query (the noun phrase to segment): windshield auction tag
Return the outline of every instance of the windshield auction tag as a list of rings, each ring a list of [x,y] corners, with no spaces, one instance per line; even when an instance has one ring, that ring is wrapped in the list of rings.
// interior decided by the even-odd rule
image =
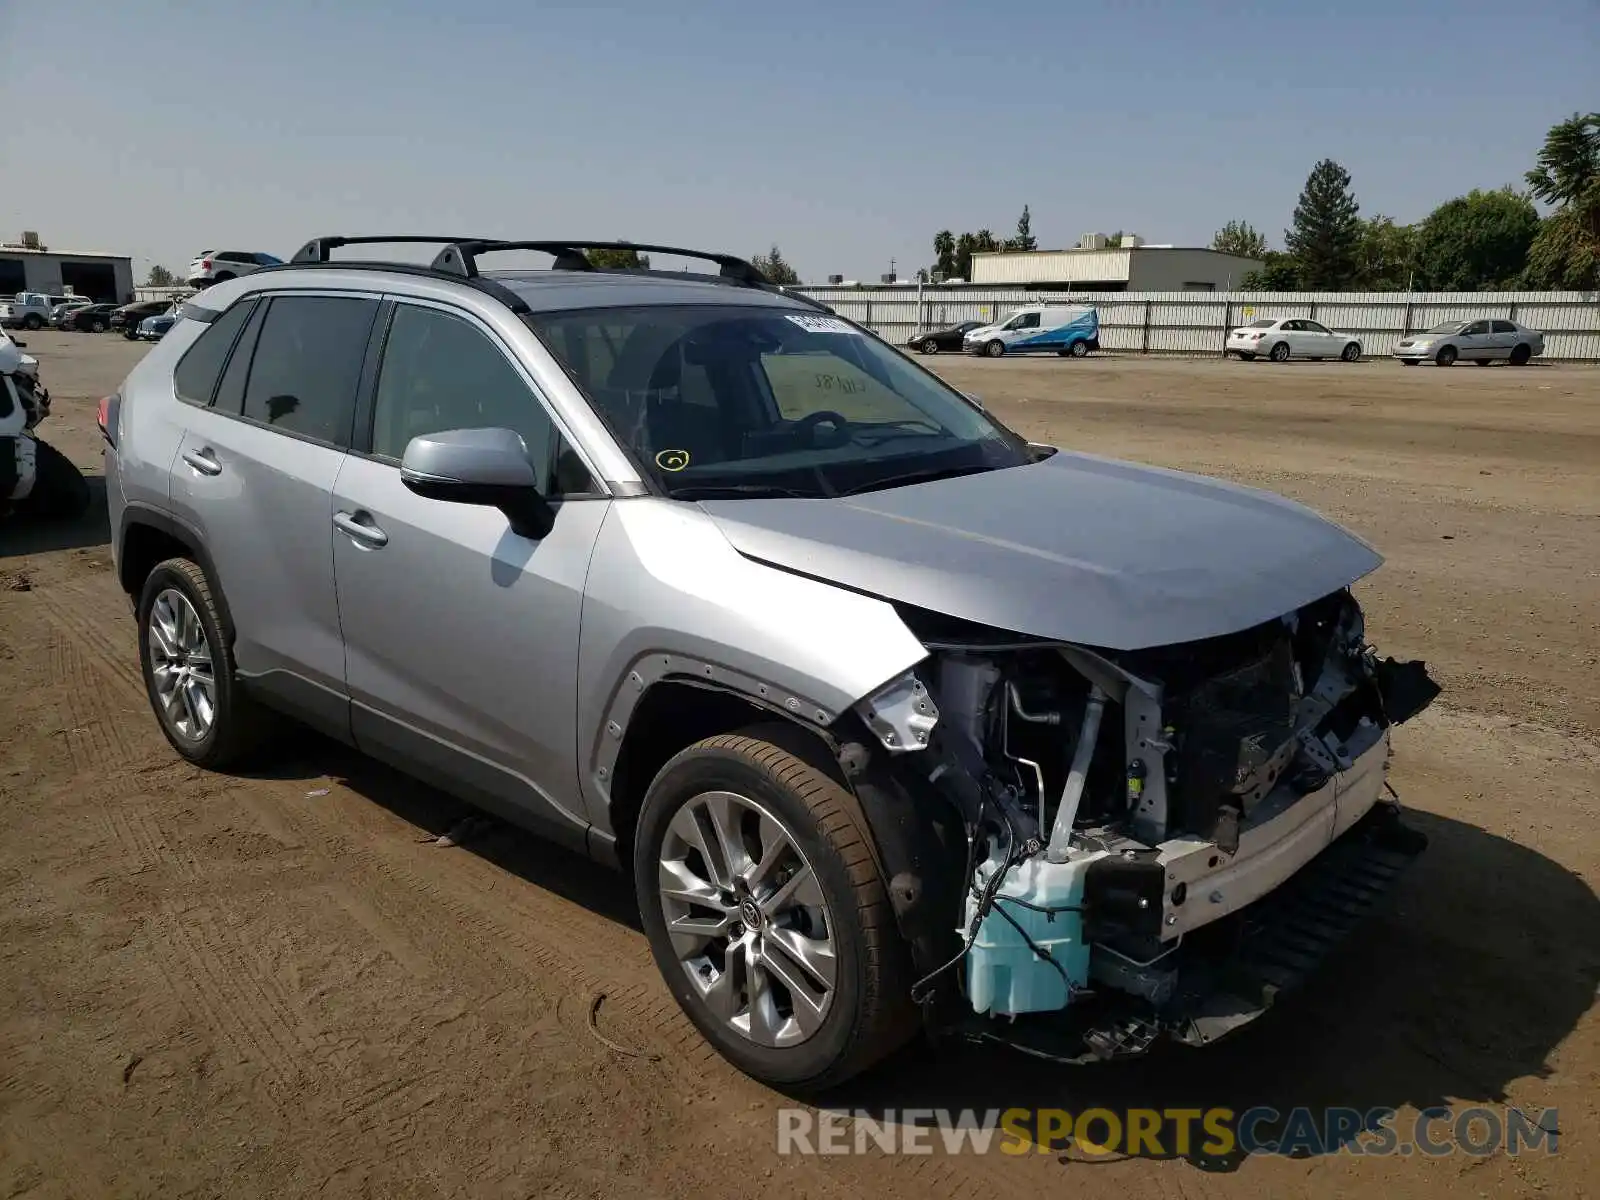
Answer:
[[[826,334],[858,334],[857,330],[844,321],[835,317],[786,314],[786,319],[808,332]]]

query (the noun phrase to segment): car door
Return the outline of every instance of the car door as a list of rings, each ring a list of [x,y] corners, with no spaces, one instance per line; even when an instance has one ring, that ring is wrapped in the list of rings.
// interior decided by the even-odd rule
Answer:
[[[1509,320],[1491,320],[1490,343],[1493,358],[1499,360],[1508,359],[1518,340],[1518,327]]]
[[[490,329],[466,312],[418,301],[395,302],[368,416],[358,421],[357,446],[339,474],[329,523],[355,739],[360,748],[581,850],[588,830],[578,782],[576,708],[578,630],[589,559],[609,502],[513,355]],[[425,499],[404,487],[399,464],[411,438],[444,429],[508,427],[521,434],[556,516],[549,534],[537,539],[517,534],[497,508]]]
[[[1336,335],[1325,326],[1314,320],[1306,319],[1301,322],[1306,354],[1313,357],[1337,357],[1342,346],[1335,346]]]
[[[1472,322],[1465,326],[1458,338],[1458,357],[1472,360],[1489,359],[1495,357],[1489,320],[1481,320]]]
[[[234,654],[239,675],[319,727],[348,738],[348,705],[344,695],[344,658],[333,577],[332,490],[347,448],[357,391],[380,297],[345,294],[276,294],[270,298],[240,301],[220,316],[180,360],[174,376],[178,398],[193,406],[171,477],[170,502],[178,519],[196,531],[211,560],[209,567],[229,606],[235,635]],[[227,358],[219,378],[212,367]]]
[[[1001,334],[1001,338],[1009,348],[1025,343],[1038,334],[1040,325],[1040,314],[1037,310],[1019,314],[1007,322]]]

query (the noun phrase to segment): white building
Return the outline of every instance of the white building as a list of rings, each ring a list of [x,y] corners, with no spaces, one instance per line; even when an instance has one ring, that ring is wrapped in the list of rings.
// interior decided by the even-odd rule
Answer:
[[[76,252],[52,250],[41,244],[37,234],[28,232],[17,242],[0,242],[0,296],[8,298],[24,290],[58,295],[70,292],[99,302],[124,303],[133,300],[134,288],[131,257],[94,252]]]
[[[1238,289],[1245,275],[1262,267],[1261,261],[1207,249],[1145,244],[1137,235],[1124,235],[1114,247],[1102,233],[1083,236],[1078,247],[1069,249],[979,253],[972,255],[971,282],[1081,291],[1129,291],[1148,292],[1225,291]]]

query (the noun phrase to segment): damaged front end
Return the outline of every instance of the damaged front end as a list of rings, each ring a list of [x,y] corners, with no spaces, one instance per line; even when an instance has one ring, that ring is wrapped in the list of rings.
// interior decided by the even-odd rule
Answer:
[[[919,610],[901,612],[932,655],[856,707],[877,746],[845,745],[840,759],[880,836],[893,902],[919,968],[914,994],[934,1030],[956,1030],[1060,1060],[1093,1060],[1142,1051],[1160,1036],[1202,1045],[1248,1022],[1301,980],[1376,902],[1425,844],[1385,798],[1390,729],[1425,708],[1439,692],[1421,664],[1379,660],[1366,643],[1361,609],[1345,588],[1282,617],[1234,634],[1152,650],[1114,651],[1015,637]],[[929,791],[946,799],[943,819],[927,820]]]

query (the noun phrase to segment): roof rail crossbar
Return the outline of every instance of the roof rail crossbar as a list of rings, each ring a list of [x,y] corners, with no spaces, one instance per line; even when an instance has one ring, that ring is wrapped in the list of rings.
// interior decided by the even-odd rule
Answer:
[[[351,245],[386,244],[435,244],[446,245],[465,242],[474,243],[488,240],[445,236],[405,235],[390,235],[386,236],[330,236],[315,238],[307,242],[292,256],[290,263],[298,264],[329,262],[329,251]]]
[[[630,251],[680,256],[715,263],[721,277],[747,286],[770,287],[772,283],[750,261],[731,255],[665,245],[612,241],[542,240],[500,241],[496,240],[466,241],[445,248],[434,261],[434,267],[473,277],[477,274],[476,256],[483,253],[516,250],[533,250],[551,254],[555,259],[552,270],[593,270],[584,250]]]

